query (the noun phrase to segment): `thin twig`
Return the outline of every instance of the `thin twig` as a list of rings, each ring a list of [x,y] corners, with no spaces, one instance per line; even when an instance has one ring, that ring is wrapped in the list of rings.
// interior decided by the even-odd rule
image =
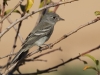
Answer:
[[[61,52],[62,50],[60,46],[59,48],[55,49],[52,50],[47,52],[34,57],[33,59],[36,59],[47,54],[51,54],[50,53],[60,50]],[[30,55],[34,53],[32,52],[31,52],[27,55],[26,59],[27,58],[31,56],[33,55]]]
[[[2,14],[1,15],[1,20],[4,16],[5,9],[5,5],[6,5],[4,0],[3,1],[2,5],[3,3],[3,5],[1,9]],[[2,20],[0,27],[0,34],[2,32],[3,22]]]
[[[8,55],[1,57],[0,58],[1,59],[5,58],[10,56],[11,54],[8,54]],[[16,55],[18,53],[13,53],[12,55]]]
[[[8,31],[15,25],[21,21],[36,13],[45,9],[59,5],[70,3],[77,1],[79,0],[71,0],[73,1],[65,2],[61,2],[54,4],[50,4],[43,7],[35,11],[31,12],[31,13],[26,15],[12,23],[12,24],[3,31],[2,32],[0,35],[0,38]]]
[[[15,36],[13,47],[12,52],[11,50],[11,54],[13,54],[16,47],[17,38],[21,27],[23,21],[20,21],[19,25],[18,26],[17,32]],[[8,59],[11,59],[12,55],[11,57]],[[22,41],[22,43],[23,43],[23,42]]]
[[[21,21],[20,22],[18,26],[17,32],[14,40],[14,43],[12,52],[14,52],[14,50],[16,47],[17,38],[19,34],[19,33],[23,20]],[[22,17],[26,14],[22,14],[21,17]],[[23,42],[22,41],[22,43],[23,43]]]
[[[8,75],[8,71],[9,72],[16,66],[17,62],[13,65],[3,73],[0,75]]]
[[[0,20],[0,24],[2,22],[14,11],[24,0],[20,0],[16,6],[5,16],[1,19],[3,20]]]
[[[18,36],[22,44],[24,41],[24,40],[20,33],[19,32]],[[12,24],[13,23],[11,19],[8,17],[7,19],[10,24]],[[15,25],[14,27],[13,27],[16,32],[17,32],[17,29]]]
[[[59,7],[59,5],[55,7],[53,11],[54,12],[56,12]],[[61,2],[63,0],[58,1]]]
[[[35,59],[25,59],[25,62],[36,61],[40,61],[47,62],[47,60],[39,59],[33,60]]]

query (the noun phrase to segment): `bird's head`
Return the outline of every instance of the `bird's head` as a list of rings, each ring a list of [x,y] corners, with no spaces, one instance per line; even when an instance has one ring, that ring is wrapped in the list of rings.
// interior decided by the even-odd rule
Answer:
[[[50,23],[54,23],[54,24],[59,21],[64,20],[63,18],[62,18],[57,14],[53,12],[47,12],[44,17],[45,17],[46,21],[48,21]]]

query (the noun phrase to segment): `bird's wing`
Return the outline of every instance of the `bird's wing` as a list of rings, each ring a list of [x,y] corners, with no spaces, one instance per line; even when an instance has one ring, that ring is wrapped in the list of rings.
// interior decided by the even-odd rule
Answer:
[[[33,32],[30,33],[23,44],[23,45],[27,45],[32,44],[34,43],[42,37],[48,35],[49,34],[51,29],[52,29],[52,27],[49,23],[45,23],[43,24],[42,22],[42,25],[39,25],[34,28]],[[39,28],[39,29],[38,30],[38,28]]]

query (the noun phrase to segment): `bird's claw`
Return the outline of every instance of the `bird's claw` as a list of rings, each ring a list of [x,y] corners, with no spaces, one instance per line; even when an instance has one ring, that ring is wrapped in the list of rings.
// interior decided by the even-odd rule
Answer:
[[[50,50],[53,46],[53,44],[51,43],[49,44],[48,45],[48,46]]]
[[[39,51],[42,52],[42,48],[43,47],[39,46]]]
[[[42,44],[48,47],[50,50],[53,46],[53,44],[52,43],[48,44]],[[39,46],[39,51],[42,52],[42,48],[44,47]]]

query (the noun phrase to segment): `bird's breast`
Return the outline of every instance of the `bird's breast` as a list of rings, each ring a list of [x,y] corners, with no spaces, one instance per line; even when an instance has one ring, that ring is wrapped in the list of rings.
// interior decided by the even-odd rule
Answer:
[[[39,39],[39,40],[35,42],[36,45],[40,46],[46,42],[48,38],[49,37],[45,36]]]

